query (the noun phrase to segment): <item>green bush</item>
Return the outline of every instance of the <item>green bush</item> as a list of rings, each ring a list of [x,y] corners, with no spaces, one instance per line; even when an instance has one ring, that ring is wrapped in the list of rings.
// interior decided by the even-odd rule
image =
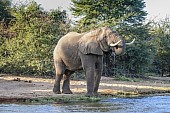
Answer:
[[[4,39],[0,41],[1,45],[0,46],[0,60],[1,58],[0,67],[0,73],[24,74],[39,75],[53,75],[54,73],[53,62],[53,51],[60,37],[68,32],[69,27],[70,27],[67,19],[66,12],[59,9],[54,10],[49,12],[44,11],[36,2],[32,1],[28,5],[24,4],[21,4],[14,6],[11,9],[12,15],[16,18],[13,18],[10,22],[10,26],[8,29],[9,34],[13,33],[12,37],[0,37],[2,39]]]

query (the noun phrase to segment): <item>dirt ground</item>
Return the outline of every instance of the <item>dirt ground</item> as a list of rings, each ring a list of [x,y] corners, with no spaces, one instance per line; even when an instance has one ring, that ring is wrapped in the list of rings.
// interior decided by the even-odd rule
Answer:
[[[54,79],[41,78],[28,76],[20,76],[4,75],[0,75],[0,100],[1,102],[9,99],[22,98],[29,98],[48,97],[52,97],[59,96],[59,94],[55,94],[52,92],[54,81]],[[99,89],[99,93],[102,95],[122,95],[126,96],[129,95],[138,95],[151,94],[170,93],[170,77],[153,77],[149,79],[142,80],[138,82],[116,81],[114,78],[102,77]],[[72,96],[73,95],[80,94],[84,95],[86,91],[86,81],[84,80],[71,80],[71,89],[73,92]]]

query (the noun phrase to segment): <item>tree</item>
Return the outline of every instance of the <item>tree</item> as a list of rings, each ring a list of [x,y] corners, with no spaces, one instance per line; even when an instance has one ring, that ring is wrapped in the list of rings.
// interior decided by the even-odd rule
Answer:
[[[169,74],[170,76],[170,58],[169,60],[170,52],[170,22],[169,18],[165,18],[167,19],[157,22],[152,22],[152,27],[151,32],[154,38],[153,37],[152,43],[155,47],[156,49],[154,61],[153,65],[154,69],[153,70],[157,72],[158,73],[159,73],[163,76],[165,74]]]
[[[0,64],[0,68],[1,72],[6,73],[28,74],[37,75],[42,75],[47,74],[45,75],[53,74],[54,72],[53,68],[52,55],[54,48],[57,43],[57,42],[61,36],[68,32],[69,26],[69,24],[67,20],[67,16],[65,11],[62,11],[58,9],[48,12],[44,11],[40,4],[35,3],[37,2],[32,1],[32,2],[25,4],[21,3],[14,6],[13,5],[12,14],[15,18],[13,18],[10,22],[10,31],[14,32],[15,34],[12,38],[8,39],[7,38],[0,48],[0,57],[2,61]]]
[[[72,0],[73,4],[71,8],[71,10],[73,13],[73,15],[81,19],[78,22],[77,26],[86,30],[88,30],[95,27],[102,26],[103,26],[103,24],[107,25],[111,25],[113,27],[120,27],[132,26],[140,23],[146,18],[144,17],[148,14],[142,9],[145,7],[145,2],[144,4],[143,0],[108,0]]]
[[[145,10],[144,12],[145,2],[142,0],[72,0],[73,4],[71,7],[71,11],[72,11],[74,16],[80,18],[77,22],[75,28],[76,31],[82,32],[102,26],[109,26],[116,30],[123,38],[128,41],[134,39],[132,38],[136,38],[136,41],[134,45],[127,48],[126,54],[120,57],[116,57],[116,64],[113,63],[111,57],[106,55],[107,59],[105,58],[106,61],[110,60],[107,64],[105,72],[106,72],[110,73],[107,75],[111,76],[115,74],[121,74],[126,75],[130,73],[142,73],[142,74],[147,71],[148,67],[152,62],[153,53],[152,49],[152,45],[149,44],[148,39],[150,36],[148,28],[149,24],[143,24],[143,23],[147,14]],[[108,70],[110,66],[112,70]]]
[[[11,20],[11,19],[15,18],[11,15],[11,11],[12,7],[11,9],[11,4],[10,0],[1,0],[0,3],[0,42],[1,44],[0,45],[3,43],[6,38],[10,38],[12,34],[11,32],[10,34],[9,28],[9,24]]]
[[[0,22],[4,24],[4,27],[8,27],[7,26],[12,18],[10,11],[11,7],[11,3],[10,0],[1,0],[0,3]]]

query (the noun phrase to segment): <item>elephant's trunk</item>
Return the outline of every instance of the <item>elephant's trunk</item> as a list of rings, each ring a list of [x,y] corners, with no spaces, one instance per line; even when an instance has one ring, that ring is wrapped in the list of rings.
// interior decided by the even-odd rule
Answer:
[[[114,52],[115,50],[116,55],[120,55],[124,53],[125,52],[126,44],[125,46],[125,42],[122,38],[121,42],[114,47]]]

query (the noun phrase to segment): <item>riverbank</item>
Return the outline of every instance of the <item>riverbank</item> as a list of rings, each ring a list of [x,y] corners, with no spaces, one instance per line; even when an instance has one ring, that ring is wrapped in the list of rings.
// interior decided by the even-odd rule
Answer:
[[[56,102],[77,101],[82,101],[86,100],[91,101],[96,101],[100,99],[100,97],[109,96],[119,96],[124,97],[141,96],[151,94],[157,94],[155,95],[170,93],[170,78],[154,77],[147,79],[140,80],[139,82],[118,81],[115,80],[115,78],[102,77],[99,89],[99,94],[100,94],[99,98],[91,98],[90,100],[86,97],[84,96],[86,92],[86,81],[84,80],[71,80],[71,89],[73,92],[73,94],[65,95],[67,94],[54,94],[52,91],[53,86],[54,82],[54,79],[28,76],[22,76],[4,75],[0,75],[0,103],[9,102],[33,102],[44,100],[42,101],[50,102],[54,101]]]

